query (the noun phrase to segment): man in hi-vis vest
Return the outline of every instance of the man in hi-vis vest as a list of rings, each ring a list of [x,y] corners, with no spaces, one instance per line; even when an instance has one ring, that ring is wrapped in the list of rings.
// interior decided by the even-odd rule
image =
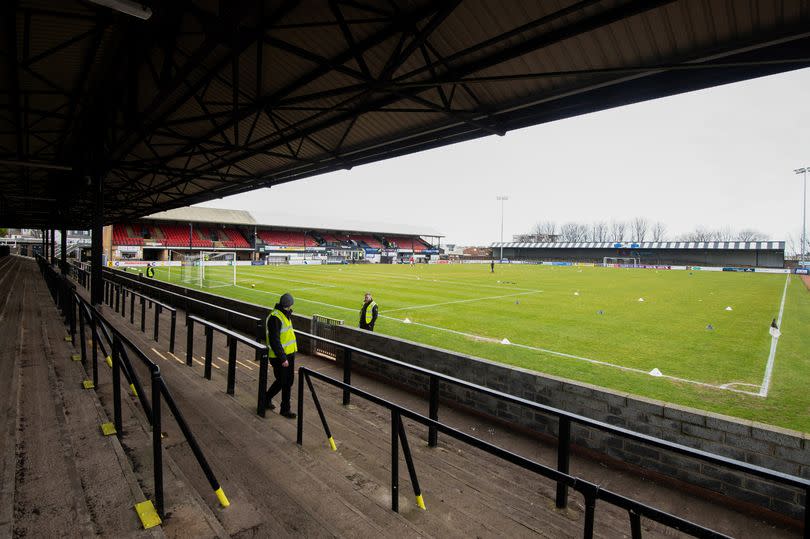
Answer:
[[[296,339],[291,320],[293,300],[292,294],[285,293],[268,316],[266,322],[266,337],[268,348],[269,361],[272,367],[275,380],[267,391],[266,402],[271,410],[276,408],[270,400],[281,391],[281,400],[280,415],[292,419],[297,415],[291,411],[290,398],[294,375],[294,361],[297,348]]]
[[[378,315],[378,308],[376,303],[373,299],[371,293],[367,292],[364,298],[364,303],[360,311],[360,328],[373,331]]]

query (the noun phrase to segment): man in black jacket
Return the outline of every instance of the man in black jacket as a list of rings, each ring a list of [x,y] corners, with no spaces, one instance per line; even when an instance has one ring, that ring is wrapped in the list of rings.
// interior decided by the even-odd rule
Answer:
[[[371,294],[367,292],[364,297],[364,302],[360,311],[360,323],[359,327],[373,332],[378,315],[378,308],[376,303],[373,299]]]
[[[274,396],[281,392],[281,404],[280,415],[292,419],[297,415],[291,411],[290,399],[294,376],[294,361],[297,344],[291,320],[293,300],[292,294],[285,293],[268,316],[266,322],[266,336],[269,360],[272,367],[275,380],[267,391],[266,398],[267,405],[271,410],[276,408],[271,401]]]

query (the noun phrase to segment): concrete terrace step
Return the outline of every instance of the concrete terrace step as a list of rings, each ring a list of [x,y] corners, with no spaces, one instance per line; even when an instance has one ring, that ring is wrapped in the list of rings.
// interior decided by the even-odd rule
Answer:
[[[239,345],[235,396],[226,395],[227,350],[224,337],[214,334],[212,381],[203,379],[204,334],[198,327],[194,341],[194,363],[186,367],[184,313],[179,311],[175,354],[168,353],[168,322],[161,320],[159,342],[152,340],[152,313],[148,311],[146,333],[139,332],[140,306],[136,302],[135,325],[104,306],[105,315],[149,354],[159,365],[233,506],[219,512],[213,494],[187,447],[173,426],[166,427],[168,451],[231,535],[281,535],[350,536],[371,534],[387,536],[522,536],[561,537],[581,535],[584,509],[581,497],[571,492],[568,510],[560,511],[553,504],[555,484],[442,435],[439,448],[427,449],[425,428],[405,422],[428,511],[421,511],[415,505],[404,460],[400,461],[400,514],[390,511],[390,413],[355,397],[348,408],[340,404],[340,392],[314,380],[339,449],[336,453],[330,451],[316,412],[306,391],[304,447],[295,445],[295,424],[269,411],[265,420],[255,415],[258,369],[251,349]],[[724,507],[648,481],[625,470],[616,470],[573,454],[571,468],[576,475],[662,509],[740,537],[789,537],[796,532],[780,529]],[[442,406],[440,417],[445,423],[550,466],[555,466],[556,449],[509,426]],[[596,535],[604,537],[630,536],[628,514],[600,502],[596,514]],[[355,374],[353,382],[363,388],[415,410],[426,412],[426,399]],[[341,379],[340,370],[331,362],[299,354],[296,362]],[[643,521],[645,537],[672,537],[680,534],[652,522]]]

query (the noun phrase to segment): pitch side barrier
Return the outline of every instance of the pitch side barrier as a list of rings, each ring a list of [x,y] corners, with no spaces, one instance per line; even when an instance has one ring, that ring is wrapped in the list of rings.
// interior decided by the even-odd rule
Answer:
[[[436,430],[494,456],[553,481],[578,492],[584,497],[585,515],[583,526],[583,538],[590,539],[594,534],[596,503],[598,499],[627,511],[629,519],[632,539],[642,538],[641,517],[647,518],[668,527],[699,538],[728,538],[729,536],[603,488],[598,485],[565,473],[504,449],[356,387],[302,366],[298,372],[298,402],[297,445],[303,445],[304,383],[306,383],[332,450],[336,450],[336,445],[312,381],[313,378],[363,398],[391,411],[391,507],[394,512],[399,512],[399,448],[401,444],[418,507],[426,509],[402,419],[406,418]]]
[[[97,363],[97,345],[106,354],[109,350],[108,363],[112,370],[113,412],[113,424],[102,426],[106,434],[115,434],[120,440],[124,435],[121,396],[121,376],[123,372],[142,406],[147,419],[152,428],[152,445],[155,509],[161,518],[165,517],[164,504],[161,407],[163,401],[168,406],[199,465],[222,506],[227,508],[230,503],[174,399],[157,365],[130,340],[119,331],[93,306],[75,292],[75,287],[66,279],[59,281],[54,278],[60,276],[43,260],[38,259],[41,271],[47,282],[61,288],[60,296],[72,292],[69,309],[78,308],[80,314],[82,339],[80,359],[85,366],[88,358],[84,337],[84,329],[86,324],[92,328],[93,360],[94,381],[84,381],[85,389],[94,389],[98,388]],[[134,355],[149,371],[151,399],[147,397],[131,361]],[[103,343],[106,339],[109,348],[105,350]]]
[[[266,404],[266,395],[265,390],[267,386],[268,368],[268,349],[266,345],[255,341],[243,335],[193,315],[188,315],[187,320],[187,333],[186,366],[192,366],[193,362],[194,332],[194,325],[198,324],[204,328],[205,339],[204,376],[207,380],[211,380],[211,375],[213,355],[213,336],[214,332],[222,334],[226,337],[229,351],[228,356],[227,384],[226,392],[231,395],[235,394],[236,372],[236,363],[237,343],[241,343],[253,349],[255,353],[255,360],[259,365],[259,372],[257,406],[257,414],[265,418]]]
[[[428,429],[428,445],[434,448],[437,444],[439,431],[443,430],[438,420],[440,399],[439,394],[440,383],[456,385],[467,390],[484,394],[506,402],[519,405],[558,418],[557,472],[568,475],[571,449],[571,424],[575,423],[623,438],[690,457],[704,462],[742,472],[796,489],[805,494],[804,525],[804,538],[810,539],[810,480],[766,468],[675,443],[542,404],[410,364],[385,356],[295,329],[296,335],[332,346],[343,351],[343,381],[338,384],[343,390],[343,404],[348,406],[352,393],[357,393],[351,385],[352,356],[357,353],[367,358],[424,375],[429,380],[427,425]],[[570,485],[565,481],[557,481],[556,506],[563,509],[567,504],[567,490]]]

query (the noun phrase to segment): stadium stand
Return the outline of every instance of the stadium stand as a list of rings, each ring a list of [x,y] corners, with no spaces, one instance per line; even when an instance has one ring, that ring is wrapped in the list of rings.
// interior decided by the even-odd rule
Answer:
[[[383,247],[382,243],[371,235],[353,235],[352,238],[357,242],[371,248],[381,249]]]
[[[299,246],[310,247],[317,246],[317,243],[303,232],[291,231],[282,231],[260,230],[257,233],[258,237],[267,245],[289,246]]]
[[[134,232],[131,232],[131,226],[114,225],[113,230],[113,242],[117,245],[133,245],[135,246],[144,244],[144,239],[141,237],[134,237]]]

